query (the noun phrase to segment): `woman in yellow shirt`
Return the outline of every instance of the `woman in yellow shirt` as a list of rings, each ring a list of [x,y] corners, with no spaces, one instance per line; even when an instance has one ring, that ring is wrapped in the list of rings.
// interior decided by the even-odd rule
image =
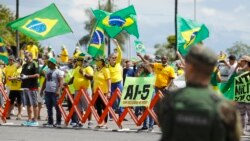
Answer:
[[[111,97],[117,88],[121,91],[122,91],[123,87],[122,82],[122,78],[123,70],[121,65],[122,59],[122,52],[120,47],[117,41],[115,39],[113,40],[117,47],[116,50],[117,50],[117,54],[115,53],[111,54],[109,59],[109,63],[108,67],[110,72],[111,78]],[[117,98],[113,106],[113,109],[118,112],[118,113],[120,116],[123,111],[123,108],[119,107],[119,101],[121,101]],[[110,117],[111,118],[112,118],[111,114]]]
[[[94,74],[93,80],[94,82],[94,86],[93,91],[95,95],[96,90],[99,88],[107,98],[110,98],[111,88],[111,80],[110,73],[109,69],[105,66],[105,59],[101,57],[97,57],[95,60],[96,62],[96,66],[97,68]],[[100,97],[98,97],[96,103],[96,109],[99,116],[101,116],[103,111],[101,111],[105,109],[105,107],[106,107],[104,103]],[[104,122],[104,123],[98,125],[97,128],[107,128],[106,124],[107,122],[108,117],[106,115]]]

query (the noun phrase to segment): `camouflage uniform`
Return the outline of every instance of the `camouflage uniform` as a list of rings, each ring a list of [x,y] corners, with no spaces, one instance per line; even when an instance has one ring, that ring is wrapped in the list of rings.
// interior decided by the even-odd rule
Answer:
[[[192,83],[192,81],[187,82],[187,88],[180,89],[165,96],[158,105],[157,112],[158,117],[162,132],[162,136],[161,141],[165,140],[172,141],[239,141],[241,132],[240,127],[240,118],[236,106],[222,97],[209,86],[203,86],[199,84]],[[185,59],[194,59],[191,61],[196,62],[192,65],[196,66],[195,63],[202,63],[213,68],[216,62],[216,56],[209,50],[203,47],[193,47]]]

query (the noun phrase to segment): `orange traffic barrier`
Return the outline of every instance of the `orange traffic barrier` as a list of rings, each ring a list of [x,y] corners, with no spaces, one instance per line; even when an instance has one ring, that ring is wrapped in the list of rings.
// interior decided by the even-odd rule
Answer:
[[[79,118],[80,116],[81,118],[81,114],[80,111],[78,107],[78,104],[80,100],[80,98],[82,95],[80,91],[79,92],[75,98],[73,98],[69,90],[68,86],[66,86],[65,85],[64,90],[59,100],[58,101],[58,106],[61,112],[63,119],[64,117],[65,123],[67,126],[70,120],[73,115],[74,112],[76,112]],[[63,109],[62,104],[66,97],[66,96],[68,97],[72,104],[72,108],[70,110],[68,114],[67,114],[65,110]]]
[[[6,118],[9,111],[10,105],[10,101],[5,91],[4,90],[2,83],[0,86],[0,92],[2,95],[5,101],[5,104],[4,108],[0,108],[0,116],[3,122],[6,123]]]
[[[126,116],[129,113],[132,119],[137,126],[138,126],[142,125],[147,116],[150,115],[154,120],[157,124],[159,127],[159,124],[157,116],[154,111],[153,109],[156,104],[163,96],[161,92],[158,92],[154,97],[151,102],[149,107],[146,107],[146,108],[142,114],[143,115],[139,118],[136,117],[135,112],[131,109],[133,108],[127,107],[125,107],[123,114],[122,112],[117,123],[118,127],[119,125],[120,127],[123,120]],[[116,92],[120,99],[121,96],[121,91],[120,93],[119,89],[116,89],[115,94]]]
[[[98,89],[97,89],[92,98],[92,100],[89,96],[89,95],[86,90],[82,89],[80,90],[75,98],[73,98],[69,91],[68,86],[65,86],[64,90],[62,94],[62,95],[58,101],[58,105],[64,119],[65,119],[65,123],[67,126],[74,112],[76,112],[79,119],[82,123],[85,123],[91,113],[94,117],[96,119],[97,123],[101,124],[109,113],[111,114],[115,122],[119,128],[122,128],[122,124],[123,120],[126,116],[128,114],[130,115],[135,124],[135,125],[140,126],[144,121],[148,115],[152,116],[155,122],[159,125],[159,123],[156,115],[153,109],[158,100],[163,97],[162,93],[158,92],[154,97],[151,102],[149,107],[146,107],[141,117],[137,118],[134,112],[131,107],[124,107],[124,111],[121,113],[120,117],[117,115],[112,107],[113,103],[115,102],[117,98],[121,98],[121,93],[119,89],[118,90],[117,88],[109,100],[98,87]],[[96,101],[98,97],[100,97],[106,106],[101,116],[98,115],[95,106]],[[82,115],[78,107],[78,104],[80,100],[81,96],[83,95],[86,100],[88,106],[86,111],[85,111]],[[66,96],[69,98],[72,103],[72,107],[69,112],[68,115],[65,111],[62,106],[62,104]]]

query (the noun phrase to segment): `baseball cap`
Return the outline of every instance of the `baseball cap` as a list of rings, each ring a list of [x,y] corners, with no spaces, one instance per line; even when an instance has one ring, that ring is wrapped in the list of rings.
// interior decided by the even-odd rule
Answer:
[[[51,57],[48,61],[54,64],[55,65],[57,65],[57,62],[55,58]]]
[[[240,59],[241,61],[245,61],[250,62],[250,57],[246,55],[242,56]]]

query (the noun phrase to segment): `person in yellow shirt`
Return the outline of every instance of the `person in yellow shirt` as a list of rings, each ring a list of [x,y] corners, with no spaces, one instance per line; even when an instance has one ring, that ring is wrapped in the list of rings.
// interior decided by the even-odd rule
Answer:
[[[6,86],[8,94],[9,92],[9,90],[11,86],[11,82],[8,78],[10,77],[15,73],[16,69],[15,59],[14,56],[9,56],[8,63],[9,64],[5,67],[4,71],[5,77]]]
[[[8,77],[8,79],[10,82],[10,91],[9,95],[10,103],[9,113],[7,119],[10,119],[10,112],[14,109],[14,105],[15,99],[17,102],[18,111],[17,118],[15,119],[20,120],[21,118],[22,101],[22,93],[23,91],[21,87],[21,82],[20,75],[22,70],[22,66],[23,62],[21,58],[20,60],[19,57],[17,60],[17,64],[15,68],[12,69],[14,69],[14,73],[12,75]]]
[[[108,99],[110,98],[111,90],[111,77],[109,69],[105,66],[105,58],[100,56],[95,58],[96,63],[96,67],[97,67],[95,72],[94,75],[93,79],[94,83],[93,93],[95,94],[96,90],[97,92],[98,87]],[[99,96],[96,101],[96,109],[99,116],[101,116],[105,107],[106,107],[104,103],[100,97],[101,96]],[[98,125],[96,128],[107,128],[106,123],[107,125],[108,116],[106,116],[104,122],[104,123]]]
[[[65,45],[62,45],[61,54],[60,53],[61,62],[63,63],[67,63],[69,58],[68,56],[68,52]]]
[[[80,89],[85,89],[89,94],[93,93],[91,91],[91,83],[90,81],[91,79],[92,81],[94,72],[92,68],[89,64],[90,63],[86,62],[83,61],[86,56],[84,53],[81,53],[78,58],[77,61],[77,65],[78,65],[74,70],[73,76],[71,82],[73,81],[73,84],[75,91],[74,97],[76,97]],[[79,108],[83,114],[83,108],[86,112],[88,106],[86,101],[84,97],[82,96],[80,101],[79,102]],[[82,126],[77,117],[76,113],[74,113],[73,118],[73,123],[74,121],[76,123],[75,127],[80,127]],[[90,122],[91,118],[92,117],[89,117],[89,127],[91,124]]]
[[[73,55],[74,58],[78,58],[78,56],[82,53],[79,47],[76,47],[74,52]]]
[[[156,76],[155,87],[155,91],[156,93],[160,90],[163,94],[167,93],[168,88],[171,84],[173,80],[175,77],[175,73],[174,68],[169,65],[168,66],[167,60],[167,56],[162,56],[161,59],[161,63],[151,63],[146,60],[138,53],[136,54],[141,58],[143,62],[149,63],[150,65],[153,69]]]
[[[117,41],[114,38],[113,42],[115,43],[116,47],[116,53],[111,54],[109,58],[109,63],[108,67],[110,72],[111,80],[111,97],[118,87],[121,92],[123,88],[122,82],[123,74],[123,69],[121,65],[122,59],[122,52],[120,47]],[[114,102],[113,108],[120,116],[123,111],[123,108],[119,107],[119,101],[120,101],[117,97],[115,104]],[[112,119],[112,117],[110,114],[110,118]]]
[[[38,58],[39,49],[38,48],[33,42],[30,42],[27,47],[27,51],[31,53],[32,55],[32,59],[33,59],[37,60]]]

